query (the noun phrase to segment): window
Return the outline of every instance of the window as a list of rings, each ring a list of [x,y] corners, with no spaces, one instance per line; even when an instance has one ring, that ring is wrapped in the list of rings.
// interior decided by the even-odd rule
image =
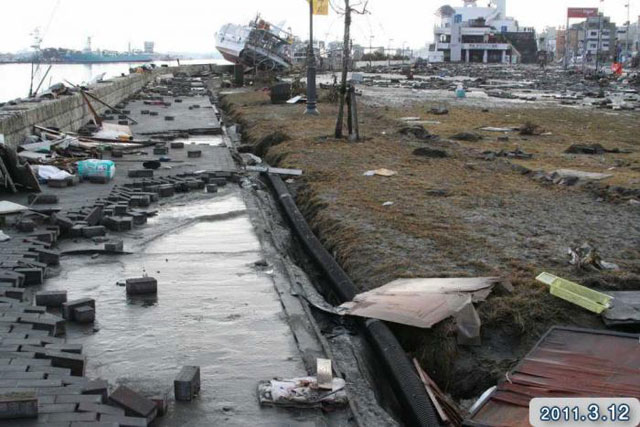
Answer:
[[[589,33],[589,37],[597,37],[598,35],[598,31],[590,31]]]

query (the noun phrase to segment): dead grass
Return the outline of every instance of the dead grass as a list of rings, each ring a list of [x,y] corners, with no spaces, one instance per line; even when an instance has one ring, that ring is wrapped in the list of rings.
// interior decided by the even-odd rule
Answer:
[[[257,145],[266,135],[284,133],[288,139],[262,152],[268,162],[284,167],[301,168],[305,173],[298,183],[297,202],[316,234],[361,289],[375,288],[399,277],[428,277],[502,275],[510,278],[516,290],[512,293],[497,293],[479,308],[484,330],[505,335],[505,347],[512,347],[497,355],[486,349],[466,350],[457,346],[450,322],[445,322],[429,332],[397,327],[406,350],[417,355],[426,368],[458,397],[472,397],[486,382],[463,379],[469,372],[461,367],[470,360],[476,360],[480,371],[489,376],[504,373],[505,365],[520,357],[537,337],[553,324],[571,324],[598,327],[598,318],[547,294],[547,289],[533,280],[549,259],[525,259],[508,247],[502,248],[488,241],[488,236],[475,229],[473,217],[479,209],[503,215],[510,200],[518,197],[562,200],[571,191],[582,191],[555,186],[545,187],[515,172],[503,162],[485,162],[480,155],[483,151],[519,148],[534,155],[534,159],[515,162],[531,169],[551,170],[569,168],[615,174],[610,184],[639,188],[640,121],[621,115],[567,108],[498,110],[483,112],[478,109],[453,108],[447,116],[429,116],[430,105],[400,109],[361,106],[361,128],[366,140],[360,144],[332,138],[337,107],[329,103],[320,103],[320,117],[303,116],[304,106],[271,105],[264,91],[227,95],[222,101],[226,109],[240,124],[246,141]],[[427,159],[414,156],[412,152],[426,143],[399,134],[400,117],[419,116],[426,120],[438,120],[441,124],[424,126],[432,133],[447,137],[461,131],[479,132],[484,138],[477,142],[441,142],[428,145],[451,152],[448,159]],[[599,143],[606,147],[633,150],[631,154],[608,154],[601,156],[566,155],[563,151],[573,143]],[[509,141],[498,141],[499,133],[480,131],[480,127],[519,127],[528,122],[538,124],[548,135],[523,135],[509,131]],[[364,177],[363,172],[379,168],[393,169],[399,173],[392,177]],[[556,270],[570,274],[567,268],[555,264]],[[393,206],[382,206],[387,201],[393,202]]]

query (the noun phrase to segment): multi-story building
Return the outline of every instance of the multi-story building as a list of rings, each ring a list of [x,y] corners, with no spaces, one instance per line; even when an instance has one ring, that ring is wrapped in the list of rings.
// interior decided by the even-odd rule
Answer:
[[[506,15],[506,0],[491,0],[489,7],[477,7],[477,0],[463,0],[465,6],[456,8],[449,6],[444,6],[437,10],[442,22],[434,28],[435,44],[434,51],[443,53],[444,61],[459,62],[509,63],[522,62],[536,62],[537,47],[534,28],[519,27],[518,21]]]
[[[585,56],[587,60],[591,59],[595,60],[597,54],[602,60],[608,60],[612,59],[616,56],[617,42],[617,28],[610,18],[600,14],[599,16],[588,18],[584,21],[575,24],[570,27],[569,34],[569,54],[573,56]]]

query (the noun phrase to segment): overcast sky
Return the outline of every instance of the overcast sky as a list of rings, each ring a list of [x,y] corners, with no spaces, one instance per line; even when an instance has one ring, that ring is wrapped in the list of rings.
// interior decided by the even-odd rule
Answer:
[[[145,40],[156,41],[156,51],[214,52],[214,35],[222,25],[228,22],[246,23],[258,13],[275,24],[285,21],[296,35],[306,38],[308,33],[308,8],[305,0],[120,0],[97,1],[92,0],[2,0],[0,8],[0,52],[15,51],[28,47],[31,43],[30,33],[39,26],[44,34],[43,47],[63,47],[81,49],[85,44],[87,36],[93,37],[93,48],[126,50],[129,42],[136,48],[141,48]],[[437,19],[434,15],[435,9],[448,2],[440,0],[369,0],[370,15],[355,17],[352,33],[355,42],[368,45],[370,35],[374,35],[373,46],[387,46],[392,38],[391,46],[400,47],[404,42],[413,47],[421,47],[433,39],[433,26]],[[556,26],[564,25],[567,7],[600,7],[619,25],[626,21],[626,0],[552,0],[507,0],[508,15],[518,19],[521,26],[532,26],[539,30],[548,25]],[[331,10],[329,17],[316,17],[316,36],[329,41],[336,40],[341,37],[342,28],[341,17]],[[640,13],[640,0],[631,0],[631,22],[636,22]],[[448,4],[459,7],[463,0],[449,0]],[[489,0],[479,0],[477,5],[486,5]],[[335,4],[341,4],[343,0],[330,0]]]

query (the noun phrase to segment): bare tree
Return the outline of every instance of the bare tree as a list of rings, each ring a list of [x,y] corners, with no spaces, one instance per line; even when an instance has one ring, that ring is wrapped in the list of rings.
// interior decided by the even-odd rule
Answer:
[[[368,13],[367,8],[368,1],[351,6],[350,4],[350,0],[344,0],[345,4],[345,7],[343,12],[345,16],[345,23],[343,43],[343,57],[341,81],[339,93],[339,108],[335,132],[335,138],[342,138],[343,134],[345,97],[347,96],[347,80],[348,68],[350,60],[350,38],[351,14],[354,13],[365,15],[364,14]],[[355,8],[361,6],[363,7],[359,10]]]

